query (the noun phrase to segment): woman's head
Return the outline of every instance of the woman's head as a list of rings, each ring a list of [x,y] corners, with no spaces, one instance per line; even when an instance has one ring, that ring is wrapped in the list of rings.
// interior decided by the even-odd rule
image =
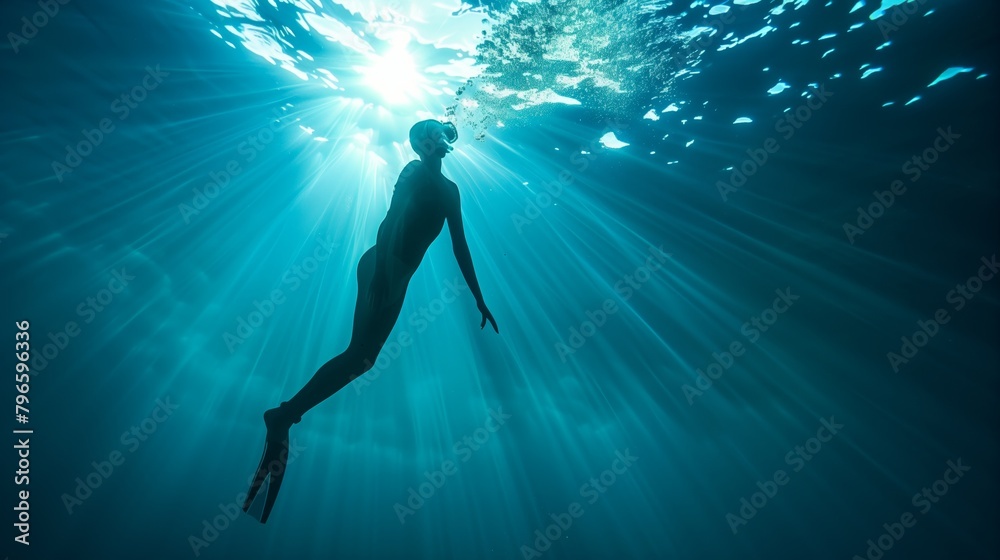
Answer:
[[[451,144],[457,140],[457,130],[454,124],[441,122],[431,119],[416,123],[409,131],[409,140],[414,151],[422,158],[434,157],[442,158],[453,149]]]

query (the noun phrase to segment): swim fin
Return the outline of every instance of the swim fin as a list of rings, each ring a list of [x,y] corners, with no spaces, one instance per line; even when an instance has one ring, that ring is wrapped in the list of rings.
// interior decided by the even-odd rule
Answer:
[[[284,408],[288,403],[282,403],[281,407],[269,410],[264,413],[264,419],[267,432],[262,456],[242,509],[248,513],[250,508],[266,479],[270,476],[262,512],[259,520],[262,524],[266,523],[275,502],[282,483],[287,465],[289,452],[289,429],[291,425],[300,421],[301,417],[289,419]]]

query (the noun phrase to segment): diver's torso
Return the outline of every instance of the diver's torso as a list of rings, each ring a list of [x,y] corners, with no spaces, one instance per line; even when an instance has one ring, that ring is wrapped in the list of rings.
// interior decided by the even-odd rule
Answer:
[[[390,246],[391,253],[415,270],[429,246],[440,233],[445,222],[451,189],[458,188],[454,183],[442,175],[430,173],[425,169],[418,169],[405,185],[397,187],[392,199],[389,211],[380,229],[387,228],[382,233]]]

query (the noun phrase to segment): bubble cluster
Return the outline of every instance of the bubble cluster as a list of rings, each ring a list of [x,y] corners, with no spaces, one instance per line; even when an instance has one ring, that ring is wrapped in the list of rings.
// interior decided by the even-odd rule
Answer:
[[[684,47],[687,41],[680,32],[677,18],[663,14],[666,3],[613,0],[540,0],[535,2],[512,4],[506,11],[490,13],[493,20],[477,48],[477,63],[483,71],[457,91],[456,101],[448,110],[448,114],[457,118],[473,130],[477,139],[483,139],[488,128],[495,125],[518,126],[541,114],[541,106],[552,104],[580,105],[613,116],[632,114],[669,89],[678,74],[697,53]]]

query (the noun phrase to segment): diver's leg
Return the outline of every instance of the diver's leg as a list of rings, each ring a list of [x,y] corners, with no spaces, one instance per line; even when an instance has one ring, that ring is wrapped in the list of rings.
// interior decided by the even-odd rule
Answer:
[[[336,392],[354,378],[371,368],[397,320],[402,306],[403,296],[395,297],[393,301],[376,311],[371,310],[368,301],[368,290],[374,270],[374,252],[371,248],[359,261],[358,270],[359,287],[351,343],[346,351],[324,364],[309,381],[291,400],[265,412],[264,417],[267,432],[264,450],[243,506],[244,512],[249,510],[265,479],[270,475],[270,482],[260,520],[265,524],[274,504],[284,476],[289,452],[289,429],[292,424],[299,422],[303,414]],[[405,283],[390,287],[393,293],[405,294]]]
[[[310,380],[287,404],[289,413],[293,418],[297,418],[337,392],[355,378],[363,374],[371,368],[397,320],[402,307],[403,297],[399,297],[378,310],[372,310],[368,301],[368,292],[374,271],[374,250],[370,249],[362,256],[358,266],[358,289],[351,342],[346,350],[320,367]]]

